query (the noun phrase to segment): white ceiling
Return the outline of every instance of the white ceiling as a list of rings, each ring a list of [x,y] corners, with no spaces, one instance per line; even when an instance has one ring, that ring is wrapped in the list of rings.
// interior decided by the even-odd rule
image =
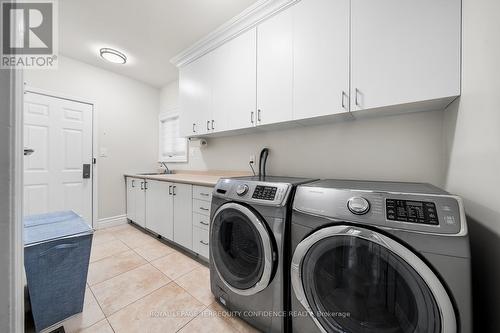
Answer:
[[[156,87],[160,87],[176,79],[178,75],[177,69],[168,61],[172,57],[251,5],[255,0],[63,0],[59,2],[59,27],[60,35],[59,46],[61,54],[144,82]],[[99,56],[98,51],[102,47],[113,47],[123,52],[130,58],[126,66],[107,63]]]

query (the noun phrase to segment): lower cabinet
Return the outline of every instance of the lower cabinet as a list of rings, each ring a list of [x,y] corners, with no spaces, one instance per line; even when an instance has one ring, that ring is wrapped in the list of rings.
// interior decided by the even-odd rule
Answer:
[[[143,227],[145,227],[146,217],[146,182],[144,179],[134,178],[127,177],[127,218],[130,220]]]
[[[209,253],[209,225],[212,188],[208,187],[142,179],[130,177],[126,177],[127,191],[127,218],[139,225],[208,259]]]
[[[208,229],[204,229],[194,226],[193,229],[193,251],[208,259],[209,255],[209,233]]]
[[[193,245],[193,251],[197,253],[201,256],[207,259],[209,258],[209,230],[211,207],[211,200],[213,188],[212,187],[198,186],[193,186],[193,190],[192,223],[193,227],[192,231]]]
[[[169,240],[173,240],[174,236],[174,227],[173,223],[174,219],[173,213],[174,209],[174,202],[172,194],[172,184],[167,182],[155,181],[147,181],[146,188],[146,222],[145,224],[146,228],[163,237]]]
[[[173,202],[173,241],[186,248],[193,250],[192,228],[192,185],[182,184],[173,184],[172,190]]]

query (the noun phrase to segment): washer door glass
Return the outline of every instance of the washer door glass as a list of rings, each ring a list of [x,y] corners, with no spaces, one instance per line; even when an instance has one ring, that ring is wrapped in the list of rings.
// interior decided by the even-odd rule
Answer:
[[[264,245],[262,234],[263,223],[258,217],[247,208],[236,204],[230,204],[229,208],[225,208],[215,215],[211,228],[211,239],[212,257],[221,278],[230,286],[239,290],[243,290],[251,288],[257,284],[261,279],[265,270],[266,260],[266,253],[265,245],[270,246],[270,244]]]
[[[326,332],[381,333],[408,332],[439,332],[441,328],[439,309],[431,291],[421,277],[410,265],[384,246],[366,239],[349,236],[336,236],[322,239],[310,247],[302,262],[302,280],[305,296],[315,317]]]

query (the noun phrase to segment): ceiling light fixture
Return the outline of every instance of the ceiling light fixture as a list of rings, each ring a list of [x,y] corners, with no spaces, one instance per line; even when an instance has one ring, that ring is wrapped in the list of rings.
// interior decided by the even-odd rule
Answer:
[[[114,49],[108,48],[101,48],[100,50],[100,54],[102,58],[110,62],[118,64],[124,64],[128,61],[126,55]]]

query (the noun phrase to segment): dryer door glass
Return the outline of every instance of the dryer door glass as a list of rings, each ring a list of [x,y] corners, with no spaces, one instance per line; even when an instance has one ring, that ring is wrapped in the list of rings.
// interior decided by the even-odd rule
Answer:
[[[230,288],[237,292],[242,292],[246,291],[250,294],[258,292],[269,283],[272,261],[271,241],[264,223],[251,209],[233,203],[227,205],[216,213],[212,222],[210,246],[212,251],[211,255],[219,275]]]
[[[380,333],[397,332],[439,332],[441,328],[439,309],[431,291],[421,277],[408,263],[384,246],[362,238],[343,235],[339,236],[323,238],[311,246],[302,260],[302,281],[307,302],[320,325],[328,332]]]

